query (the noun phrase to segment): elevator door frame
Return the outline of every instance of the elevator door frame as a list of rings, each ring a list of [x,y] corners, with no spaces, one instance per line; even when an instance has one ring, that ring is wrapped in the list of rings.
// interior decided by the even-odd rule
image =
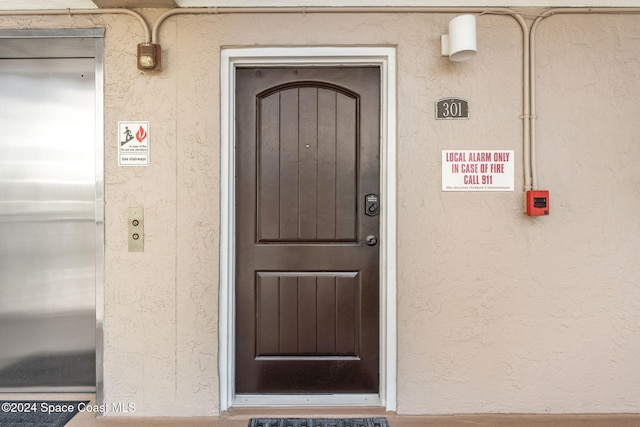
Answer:
[[[54,40],[62,41],[52,48],[38,50],[35,42],[33,53],[24,57],[43,58],[41,57],[58,58],[73,57],[75,52],[66,50],[62,39],[88,39],[93,40],[93,56],[86,53],[79,53],[87,58],[93,57],[95,66],[95,168],[95,237],[96,241],[95,266],[95,299],[96,381],[95,390],[97,403],[104,402],[103,389],[103,356],[104,344],[103,340],[104,306],[104,254],[105,250],[104,201],[104,90],[104,36],[105,30],[101,28],[80,28],[76,29],[33,29],[22,30],[0,29],[0,39],[31,39],[35,41],[39,39]]]

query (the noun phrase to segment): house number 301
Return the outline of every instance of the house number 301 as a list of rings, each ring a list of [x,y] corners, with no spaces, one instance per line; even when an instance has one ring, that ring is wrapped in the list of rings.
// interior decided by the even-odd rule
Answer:
[[[437,101],[436,106],[436,119],[468,119],[469,108],[468,105],[468,101],[460,98],[445,98]]]

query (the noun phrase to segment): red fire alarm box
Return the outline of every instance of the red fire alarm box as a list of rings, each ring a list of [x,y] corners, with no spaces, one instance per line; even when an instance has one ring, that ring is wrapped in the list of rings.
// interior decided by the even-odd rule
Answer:
[[[526,203],[527,215],[532,216],[542,216],[549,215],[549,190],[527,190],[526,197],[527,201]]]

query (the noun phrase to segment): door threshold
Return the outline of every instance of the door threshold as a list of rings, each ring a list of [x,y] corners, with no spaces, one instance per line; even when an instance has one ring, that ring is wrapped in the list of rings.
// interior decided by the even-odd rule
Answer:
[[[267,395],[237,394],[233,400],[232,407],[236,408],[249,407],[365,407],[383,407],[379,394],[315,394],[311,395],[291,394],[271,394]]]

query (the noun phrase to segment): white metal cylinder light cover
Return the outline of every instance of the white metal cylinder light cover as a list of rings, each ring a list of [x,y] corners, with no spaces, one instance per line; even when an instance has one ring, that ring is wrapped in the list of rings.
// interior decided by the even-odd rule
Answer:
[[[450,21],[448,25],[449,34],[441,36],[441,46],[442,56],[448,56],[450,60],[455,62],[464,61],[474,56],[477,52],[476,29],[476,17],[473,15],[460,15]]]

